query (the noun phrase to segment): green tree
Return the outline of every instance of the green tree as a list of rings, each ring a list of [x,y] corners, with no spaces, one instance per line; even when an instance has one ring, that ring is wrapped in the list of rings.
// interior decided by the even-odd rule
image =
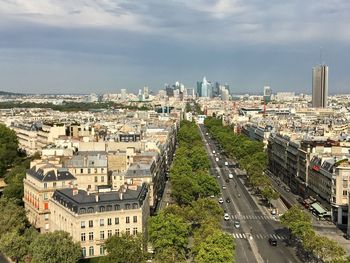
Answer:
[[[22,236],[18,231],[14,230],[3,235],[0,240],[0,251],[10,258],[16,262],[25,262],[31,259],[31,254],[30,245],[35,239],[39,233],[35,229],[31,228],[26,228]]]
[[[230,263],[234,262],[234,251],[235,247],[233,238],[231,235],[224,233],[220,231],[217,231],[208,237],[199,244],[198,252],[195,256],[195,262],[200,263]]]
[[[179,216],[173,214],[161,212],[159,214],[149,219],[149,238],[156,252],[160,251],[166,248],[172,247],[180,251],[184,250],[188,244],[189,228],[184,219]]]
[[[0,200],[0,237],[3,237],[6,233],[14,231],[19,233],[23,232],[27,225],[29,224],[27,220],[26,215],[24,208],[16,204],[16,200],[12,199],[5,198],[1,197]]]
[[[61,231],[56,231],[54,232],[46,233],[38,235],[38,236],[31,245],[32,257],[32,263],[71,263],[76,262],[81,256],[81,249],[79,243],[73,241],[71,236],[67,232]]]
[[[2,177],[6,171],[7,169],[13,162],[17,156],[18,142],[17,138],[16,133],[2,124],[0,124],[0,177]]]
[[[186,262],[186,258],[185,254],[183,250],[177,250],[176,248],[172,247],[167,247],[157,252],[155,256],[154,261],[156,263],[184,263]]]
[[[142,234],[138,234],[137,236],[133,236],[126,234],[122,233],[122,235],[118,237],[119,236],[114,235],[106,240],[105,245],[104,245],[107,251],[107,256],[101,258],[99,262],[106,263],[114,262],[115,263],[145,262],[146,256],[143,250],[144,244]]]

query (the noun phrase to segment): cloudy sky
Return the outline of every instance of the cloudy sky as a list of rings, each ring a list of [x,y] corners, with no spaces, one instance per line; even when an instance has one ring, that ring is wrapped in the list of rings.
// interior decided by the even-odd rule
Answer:
[[[208,80],[228,83],[234,92],[261,92],[266,82],[276,91],[311,92],[311,70],[313,66],[323,62],[329,65],[329,84],[331,93],[350,92],[350,0],[292,0],[288,1],[274,0],[85,0],[0,0],[0,90],[33,93],[90,93],[119,92],[122,87],[134,92],[146,85],[155,91],[163,87],[165,83],[183,82],[187,87],[194,87],[197,80],[206,76]],[[322,47],[322,59],[320,59],[320,47]]]

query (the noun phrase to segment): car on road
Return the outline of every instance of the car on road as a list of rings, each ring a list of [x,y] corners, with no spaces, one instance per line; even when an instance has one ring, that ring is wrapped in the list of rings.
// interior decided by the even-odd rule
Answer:
[[[231,173],[229,173],[228,177],[229,175],[229,179],[233,179],[233,174]]]
[[[224,216],[224,220],[226,221],[230,220],[230,217],[228,213],[225,213]]]
[[[216,160],[217,163],[219,160],[219,158],[217,156],[215,160]]]
[[[223,163],[226,165],[224,166],[228,166],[228,162]]]
[[[277,213],[276,209],[272,209],[271,212],[272,215],[276,215]]]
[[[271,246],[277,246],[277,240],[273,238],[269,238],[268,241]]]
[[[229,183],[229,179],[226,179],[225,182],[228,183]]]
[[[226,190],[224,189],[226,189],[226,185],[222,185],[222,189]]]
[[[230,203],[231,201],[228,197],[226,200],[227,203]]]
[[[221,204],[225,202],[224,201],[223,198],[219,198],[219,201],[217,201]]]
[[[239,221],[235,221],[234,224],[235,228],[239,228],[240,226],[240,222]]]
[[[212,153],[215,154],[215,150],[213,150]]]

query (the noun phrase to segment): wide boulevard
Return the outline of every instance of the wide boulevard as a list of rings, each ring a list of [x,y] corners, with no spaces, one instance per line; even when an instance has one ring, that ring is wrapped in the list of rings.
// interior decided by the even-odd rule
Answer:
[[[287,241],[289,236],[288,231],[269,212],[256,202],[244,184],[243,179],[238,177],[235,173],[235,169],[225,165],[225,161],[232,165],[232,161],[219,154],[220,151],[213,140],[206,134],[206,130],[204,125],[200,125],[201,136],[205,144],[206,148],[212,167],[212,175],[216,176],[222,192],[221,196],[223,199],[222,207],[231,219],[223,221],[223,229],[227,232],[232,234],[236,241],[236,262],[243,263],[263,262],[274,263],[282,263],[301,262],[296,256],[294,248],[287,245]],[[271,246],[268,240],[272,239],[277,241],[277,246]],[[233,174],[233,178],[229,179],[229,173]],[[239,226],[235,227],[235,222],[239,222]]]

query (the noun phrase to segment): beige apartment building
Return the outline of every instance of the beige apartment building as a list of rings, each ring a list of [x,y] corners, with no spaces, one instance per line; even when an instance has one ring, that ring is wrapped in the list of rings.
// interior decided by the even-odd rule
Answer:
[[[11,127],[15,132],[17,136],[19,149],[25,151],[28,155],[32,155],[36,152],[38,151],[37,140],[37,136],[38,128],[33,124],[29,125],[17,124],[16,125],[12,125]]]
[[[55,125],[43,124],[41,128],[41,129],[38,130],[37,137],[37,145],[39,150],[40,150],[50,143],[54,143],[54,140],[60,137],[61,136],[65,136],[66,134],[66,126],[62,125]]]
[[[109,184],[108,179],[108,172],[107,157],[106,153],[102,152],[101,153],[97,152],[80,152],[80,153],[65,161],[64,166],[75,176],[77,180],[77,184],[80,189],[85,189],[94,191],[98,191],[97,190],[99,186],[104,186]]]
[[[147,184],[144,184],[140,187],[130,185],[127,189],[123,188],[118,191],[114,191],[110,189],[106,189],[93,193],[75,188],[56,190],[50,202],[51,211],[50,224],[50,231],[61,230],[68,232],[72,236],[74,241],[80,242],[82,249],[82,256],[89,257],[101,256],[105,254],[104,248],[103,244],[107,238],[113,235],[119,235],[123,232],[132,235],[139,233],[147,234],[147,220],[149,216],[149,192]]]
[[[50,227],[49,221],[50,215],[50,210],[49,201],[53,193],[57,189],[72,187],[75,183],[75,177],[66,169],[61,167],[57,159],[53,159],[51,160],[36,160],[31,163],[30,167],[27,171],[25,179],[23,180],[24,186],[24,195],[23,199],[25,208],[29,222],[36,228],[40,230],[40,232],[47,232]]]

